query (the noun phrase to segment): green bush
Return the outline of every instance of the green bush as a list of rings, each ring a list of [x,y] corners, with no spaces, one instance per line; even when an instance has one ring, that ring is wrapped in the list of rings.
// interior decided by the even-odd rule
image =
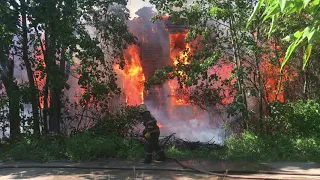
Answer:
[[[243,133],[240,137],[234,138],[230,138],[226,140],[227,158],[232,159],[258,161],[316,161],[320,161],[320,138],[312,137],[300,138],[296,136],[292,136],[276,135],[272,136],[264,135],[257,135],[249,131]]]
[[[226,140],[224,148],[220,150],[204,149],[194,151],[186,149],[179,149],[171,147],[166,151],[167,157],[186,158],[202,158],[220,160],[220,159],[262,161],[320,161],[320,107],[319,103],[312,101],[308,102],[298,101],[299,102],[286,104],[274,103],[271,107],[271,116],[267,117],[264,122],[267,130],[262,133],[258,131],[246,131],[238,137],[233,137]],[[23,137],[20,141],[6,141],[1,142],[0,159],[28,160],[45,161],[66,159],[75,161],[86,160],[93,160],[113,158],[123,158],[134,159],[139,157],[142,158],[144,153],[142,144],[136,141],[125,138],[135,125],[139,122],[140,116],[137,108],[133,106],[129,106],[121,109],[117,114],[108,116],[102,119],[92,128],[70,137],[62,136],[43,136],[39,137],[27,136]]]
[[[24,159],[40,161],[47,161],[59,159],[82,160],[91,160],[111,158],[111,157],[132,158],[143,156],[143,146],[140,144],[132,140],[126,140],[126,138],[130,132],[134,128],[137,123],[140,123],[140,115],[136,106],[124,106],[118,110],[116,114],[110,114],[97,122],[93,127],[88,130],[84,130],[80,133],[72,134],[72,137],[60,136],[40,136],[42,137],[26,136],[22,137],[21,140],[13,141],[0,142],[0,159],[6,160],[12,158],[16,160],[22,160]]]
[[[271,116],[266,118],[265,122],[267,127],[268,133],[275,134],[279,133],[289,135],[304,137],[309,137],[316,136],[320,135],[320,104],[314,101],[305,102],[301,101],[297,101],[299,102],[285,104],[275,103],[271,105]]]
[[[21,141],[5,146],[0,153],[0,159],[5,160],[11,159],[16,160],[31,160],[40,161],[63,160],[71,160],[75,161],[88,160],[97,160],[113,158],[130,159],[142,158],[144,154],[143,145],[139,142],[114,136],[95,136],[87,132],[69,137],[55,136],[47,136],[39,138],[31,137],[24,137]],[[307,137],[303,138],[295,136],[273,135],[275,136],[259,135],[246,131],[240,136],[227,139],[225,143],[225,147],[221,149],[203,149],[195,150],[174,148],[174,146],[170,147],[166,150],[166,155],[170,157],[186,159],[195,158],[201,158],[215,160],[222,160],[261,161],[320,161],[320,138],[312,137]]]
[[[71,160],[75,161],[86,160],[93,160],[113,158],[123,158],[134,159],[139,157],[143,157],[143,146],[138,142],[114,136],[95,136],[87,132],[86,132],[69,137],[57,136],[45,136],[36,138],[30,136],[22,138],[20,141],[13,144],[6,144],[0,153],[0,160],[6,160],[10,159],[17,160],[31,160],[40,161],[63,160]]]
[[[58,159],[64,159],[67,157],[64,155],[65,147],[64,149],[63,137],[59,136],[48,136],[38,137],[29,136],[22,138],[19,142],[12,144],[8,145],[5,152],[6,154],[1,158],[5,159],[9,159],[22,160],[26,159],[40,161],[48,161]]]
[[[140,115],[138,110],[136,106],[127,106],[120,108],[120,110],[114,115],[110,114],[99,120],[98,121],[93,127],[88,130],[91,134],[93,134],[97,136],[102,136],[111,135],[119,137],[126,137],[131,130],[140,122]]]
[[[100,136],[96,137],[87,133],[83,133],[66,139],[66,152],[68,159],[77,161],[80,160],[90,160],[105,159],[117,157],[126,158],[135,158],[141,156],[143,151],[142,147],[136,142],[131,140],[125,140],[119,137],[113,136]]]
[[[226,140],[226,145],[228,148],[228,155],[230,155],[237,159],[239,159],[252,158],[252,159],[261,153],[261,143],[262,143],[260,139],[255,135],[251,133],[245,132],[240,137],[236,138],[230,138]],[[247,158],[249,152],[252,156],[248,157]]]

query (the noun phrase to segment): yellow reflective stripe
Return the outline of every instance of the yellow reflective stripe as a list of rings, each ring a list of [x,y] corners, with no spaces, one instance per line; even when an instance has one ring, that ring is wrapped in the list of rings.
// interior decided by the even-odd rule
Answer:
[[[153,123],[154,122],[158,122],[156,120],[152,120],[150,121],[149,121],[145,124]]]
[[[148,133],[152,134],[150,133],[156,132],[160,132],[160,130],[158,129],[154,129],[156,130],[149,131],[148,130],[146,134]]]

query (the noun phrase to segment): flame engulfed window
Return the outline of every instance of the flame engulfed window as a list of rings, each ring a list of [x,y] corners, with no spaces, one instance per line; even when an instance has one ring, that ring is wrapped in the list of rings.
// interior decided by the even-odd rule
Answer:
[[[170,56],[173,61],[173,65],[176,66],[180,63],[178,62],[185,64],[189,64],[188,58],[191,52],[189,43],[185,43],[184,41],[187,32],[179,32],[181,33],[170,34]],[[178,93],[177,90],[179,89],[179,85],[176,79],[174,79],[169,81],[169,86],[171,90],[171,94],[172,98],[171,101],[172,105],[180,105],[178,106],[185,105],[189,105],[188,99],[189,98],[185,96]],[[181,71],[179,72],[180,76],[183,76],[183,72]]]
[[[114,68],[118,74],[122,75],[122,89],[124,92],[126,99],[126,104],[129,105],[135,105],[140,104],[144,102],[144,86],[145,78],[141,64],[139,47],[135,45],[131,45],[124,53],[125,61],[125,66],[123,70],[121,70],[118,68]]]

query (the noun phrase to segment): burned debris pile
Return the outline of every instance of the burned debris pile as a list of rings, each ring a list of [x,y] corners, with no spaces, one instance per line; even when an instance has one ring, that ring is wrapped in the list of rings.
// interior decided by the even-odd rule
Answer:
[[[201,149],[219,149],[223,147],[217,144],[213,141],[211,140],[207,142],[193,141],[191,141],[187,139],[183,139],[176,137],[173,133],[172,135],[164,137],[163,136],[160,140],[160,143],[166,147],[174,146],[175,148],[182,149],[198,150]]]
[[[175,133],[168,136],[163,136],[159,138],[160,144],[160,145],[166,147],[164,148],[173,147],[180,149],[198,150],[203,149],[212,149],[210,150],[217,149],[221,149],[222,147],[223,146],[216,144],[213,140],[207,141],[209,142],[191,141],[187,139],[182,139],[175,136]],[[129,138],[142,142],[140,143],[144,143],[145,140],[144,139],[141,135],[140,133],[131,133]]]

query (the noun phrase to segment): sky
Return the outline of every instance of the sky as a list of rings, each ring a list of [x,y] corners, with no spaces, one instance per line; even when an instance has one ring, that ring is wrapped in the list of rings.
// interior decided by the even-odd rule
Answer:
[[[141,8],[146,6],[147,7],[154,6],[149,3],[149,0],[144,0],[146,1],[140,0],[128,0],[127,7],[130,11],[130,19],[134,19],[133,18],[138,16],[134,14],[136,13],[135,12]],[[187,5],[189,5],[195,0],[187,0]],[[156,11],[155,7],[154,10],[155,11]]]
[[[134,14],[136,13],[135,12],[141,8],[146,6],[147,7],[154,6],[150,4],[148,0],[142,1],[144,0],[128,0],[127,7],[130,11],[130,17],[131,19],[138,16]]]

